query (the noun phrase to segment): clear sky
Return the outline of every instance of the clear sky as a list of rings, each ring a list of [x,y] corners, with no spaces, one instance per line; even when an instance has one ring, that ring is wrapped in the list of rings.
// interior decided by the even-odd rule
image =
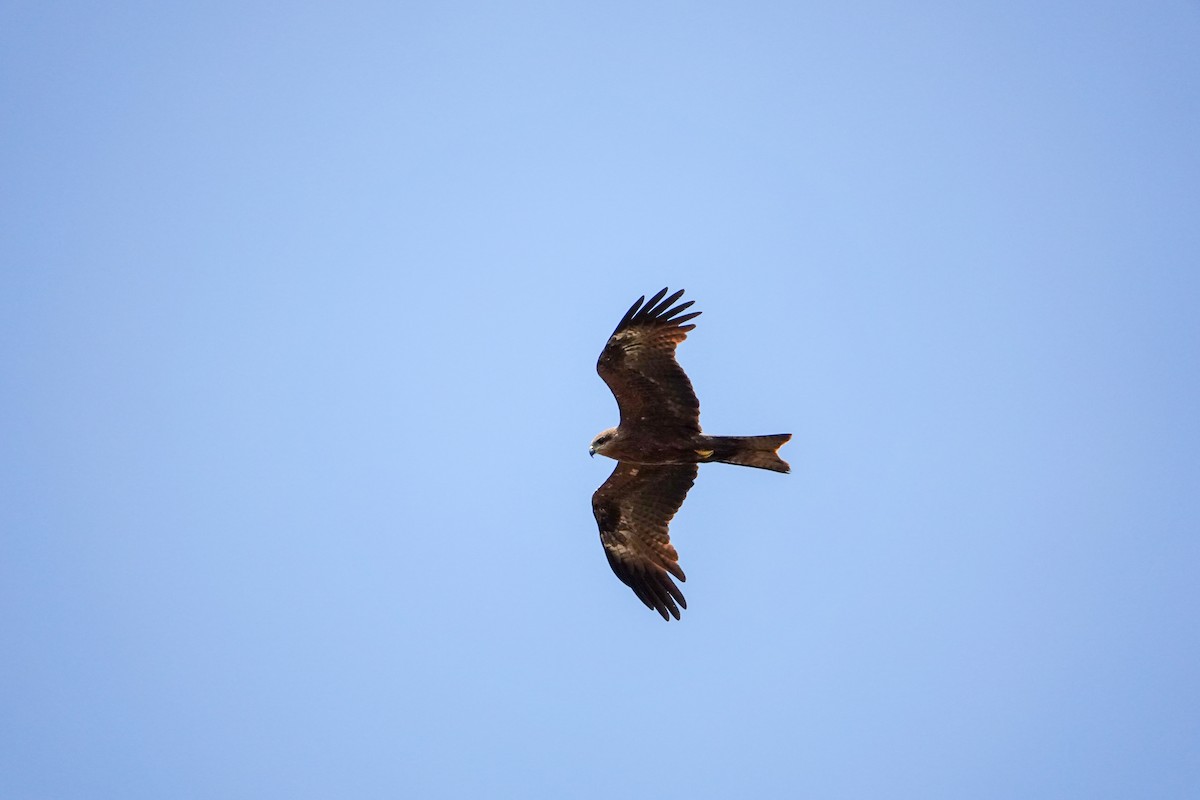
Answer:
[[[1198,2],[820,3],[4,3],[0,10],[0,796],[7,798],[889,798],[1196,798],[1200,790],[1200,10]],[[599,543],[589,499],[613,463],[586,455],[591,436],[616,422],[616,406],[593,366],[606,337],[633,299],[667,285],[684,289],[704,313],[681,352],[711,434],[791,433],[791,475],[706,465],[672,529],[688,578],[683,621],[664,623],[611,575]]]

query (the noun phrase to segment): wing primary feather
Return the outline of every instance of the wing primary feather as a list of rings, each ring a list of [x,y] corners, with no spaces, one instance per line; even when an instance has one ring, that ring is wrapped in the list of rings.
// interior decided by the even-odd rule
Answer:
[[[670,582],[661,573],[649,575],[647,583],[655,600],[655,607],[666,620],[668,609],[678,620],[679,611],[663,584]]]
[[[652,300],[648,305],[652,305],[654,307],[646,312],[647,316],[658,319],[669,307],[683,295],[684,290],[679,290],[655,305],[656,301]],[[655,298],[660,298],[667,290],[664,288]]]
[[[667,605],[676,619],[680,619],[680,611],[676,604],[676,600],[686,608],[686,603],[682,593],[679,589],[671,580],[665,572],[660,572],[655,576],[662,594],[664,603]]]
[[[656,571],[652,571],[644,576],[645,584],[649,593],[655,602],[655,606],[661,610],[669,602],[669,598],[662,585],[662,579],[661,574]]]
[[[630,327],[648,322],[665,323],[671,322],[677,325],[693,318],[702,312],[692,312],[691,314],[676,318],[677,315],[693,305],[695,301],[687,301],[672,308],[672,304],[684,294],[684,290],[679,290],[667,297],[665,296],[668,289],[664,287],[647,301],[645,295],[641,296],[627,311],[614,330],[614,334]]]
[[[686,610],[686,601],[680,589],[664,575],[663,579],[665,586],[675,600]]]
[[[637,595],[647,607],[663,616],[664,620],[669,620],[666,607],[654,585],[652,576],[644,575],[630,578],[635,581],[640,578],[639,582],[633,585],[634,590]]]
[[[639,583],[635,582],[636,578],[632,574],[626,582],[634,591],[637,597],[649,608],[656,609],[656,606],[647,590]]]
[[[645,296],[643,295],[631,305],[614,330],[614,334],[620,331],[631,322],[645,301]]]
[[[665,287],[658,292],[654,294],[645,305],[643,309],[643,314],[647,316],[651,316],[655,313],[652,310],[666,294],[669,287]]]
[[[675,319],[671,320],[672,323],[682,328],[684,323],[702,314],[704,312],[696,311],[684,315]],[[688,330],[693,329],[695,325],[686,326]]]
[[[678,305],[663,313],[659,317],[661,321],[666,322],[671,321],[673,317],[682,312],[693,305],[695,301],[688,301]]]
[[[676,587],[664,573],[661,577],[663,583],[663,587],[671,595],[665,598],[665,603],[676,620],[680,620],[680,610],[676,603],[672,598],[676,595],[681,599],[682,595]]]

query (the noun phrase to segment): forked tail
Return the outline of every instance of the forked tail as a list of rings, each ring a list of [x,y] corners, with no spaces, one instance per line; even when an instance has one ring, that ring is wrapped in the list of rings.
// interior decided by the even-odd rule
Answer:
[[[778,455],[778,449],[791,439],[791,434],[733,437],[709,437],[713,451],[712,456],[706,460],[758,468],[784,473],[790,472],[790,465]]]

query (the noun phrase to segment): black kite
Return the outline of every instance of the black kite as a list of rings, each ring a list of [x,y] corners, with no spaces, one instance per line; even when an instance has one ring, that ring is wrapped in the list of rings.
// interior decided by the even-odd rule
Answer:
[[[792,434],[739,437],[707,436],[700,431],[698,401],[689,379],[675,359],[675,348],[695,326],[687,323],[701,312],[682,314],[694,301],[673,305],[683,294],[682,289],[666,298],[666,287],[646,302],[644,295],[624,315],[600,355],[596,369],[616,397],[620,414],[619,426],[599,433],[591,444],[590,453],[608,456],[619,462],[611,475],[592,497],[593,509],[609,564],[619,579],[630,587],[646,606],[659,612],[665,620],[678,619],[687,601],[671,577],[686,581],[667,528],[697,476],[699,463],[718,462],[748,466],[786,473],[791,468],[776,452]]]

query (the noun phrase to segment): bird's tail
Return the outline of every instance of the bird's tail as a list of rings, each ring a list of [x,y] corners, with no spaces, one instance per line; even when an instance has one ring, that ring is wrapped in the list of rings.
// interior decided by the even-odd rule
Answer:
[[[712,454],[707,460],[770,470],[783,473],[790,472],[790,465],[778,455],[778,449],[791,439],[791,434],[733,437],[709,437]]]

